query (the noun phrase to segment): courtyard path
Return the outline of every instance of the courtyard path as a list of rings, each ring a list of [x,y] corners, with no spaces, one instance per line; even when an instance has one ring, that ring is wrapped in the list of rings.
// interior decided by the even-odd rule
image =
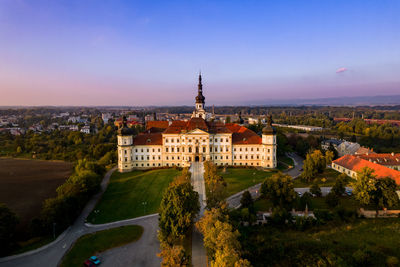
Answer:
[[[197,217],[196,221],[200,219],[204,214],[206,203],[206,197],[204,179],[204,168],[203,163],[199,162],[193,162],[190,168],[190,172],[192,173],[191,180],[195,191],[199,193],[200,208],[200,212],[198,217]],[[203,237],[199,231],[194,227],[192,235],[192,265],[195,267],[207,267],[207,258],[205,248],[204,249]]]

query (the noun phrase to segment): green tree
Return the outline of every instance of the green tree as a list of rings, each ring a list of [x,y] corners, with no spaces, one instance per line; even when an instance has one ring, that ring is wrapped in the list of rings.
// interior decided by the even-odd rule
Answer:
[[[183,239],[183,235],[186,234],[193,224],[193,221],[200,209],[198,193],[194,191],[192,185],[188,182],[182,182],[178,183],[171,183],[170,185],[164,193],[160,206],[159,229],[159,238],[161,242],[165,242],[169,244],[173,244],[178,240]]]
[[[378,213],[378,209],[389,208],[393,207],[393,206],[399,202],[399,199],[396,192],[397,186],[394,180],[390,178],[383,178],[381,179],[377,179],[376,183],[375,184],[375,190],[371,192],[372,198],[372,202],[374,205],[376,209],[377,215]]]
[[[240,201],[241,205],[242,208],[246,208],[253,209],[253,207],[254,203],[251,195],[249,191],[247,189],[242,195],[242,197]]]
[[[334,207],[338,206],[340,200],[339,199],[338,195],[337,195],[333,192],[332,191],[328,193],[325,198],[325,201],[330,208],[334,208]]]
[[[363,205],[367,205],[371,202],[372,198],[372,194],[376,189],[376,177],[374,174],[374,170],[367,167],[363,167],[357,174],[357,180],[351,184],[355,198]]]
[[[347,175],[343,173],[338,176],[331,190],[333,193],[340,197],[341,196],[345,193],[345,187],[347,183]]]
[[[5,255],[9,252],[12,247],[14,242],[16,225],[18,224],[18,219],[16,215],[4,204],[0,202],[0,256]]]
[[[272,177],[265,179],[261,186],[261,194],[263,198],[270,199],[274,206],[278,206],[286,209],[290,209],[294,200],[296,199],[296,194],[294,190],[293,180],[291,176],[279,172],[279,173],[273,175]]]
[[[318,183],[318,180],[314,180],[314,181],[310,188],[310,191],[314,196],[321,197],[322,195],[321,189]]]

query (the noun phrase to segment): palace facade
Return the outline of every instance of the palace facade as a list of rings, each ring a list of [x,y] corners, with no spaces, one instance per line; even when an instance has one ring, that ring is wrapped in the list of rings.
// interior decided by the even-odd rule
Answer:
[[[234,123],[224,123],[207,120],[207,114],[205,110],[205,97],[203,96],[201,75],[199,75],[198,94],[196,98],[195,109],[190,120],[186,121],[151,121],[146,124],[146,132],[134,136],[132,131],[127,125],[126,117],[123,120],[123,124],[118,131],[118,168],[120,172],[126,172],[136,169],[142,169],[158,167],[189,167],[192,161],[213,161],[216,165],[249,166],[268,168],[277,168],[277,147],[276,132],[272,124],[271,116],[268,116],[268,121],[262,132],[262,137],[244,126]]]

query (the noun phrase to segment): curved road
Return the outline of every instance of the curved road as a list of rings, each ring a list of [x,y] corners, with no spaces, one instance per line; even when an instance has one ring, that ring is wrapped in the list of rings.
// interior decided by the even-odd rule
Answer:
[[[127,249],[131,247],[135,249],[128,254],[132,255],[125,260],[130,262],[131,265],[136,258],[134,254],[140,254],[139,257],[141,257],[152,266],[157,262],[159,267],[160,260],[155,256],[158,252],[159,245],[157,240],[158,214],[107,224],[94,226],[84,223],[87,217],[101,197],[107,187],[111,174],[117,169],[114,168],[107,172],[101,184],[101,189],[87,204],[81,214],[76,220],[74,224],[70,227],[53,242],[38,249],[21,254],[2,258],[0,258],[0,267],[50,266],[57,266],[65,253],[78,238],[84,234],[91,233],[96,231],[108,229],[124,225],[136,224],[144,227],[144,232],[142,238],[135,243],[143,245],[142,249],[131,244],[115,249]],[[109,262],[107,257],[104,266],[117,266],[113,263]],[[147,256],[151,254],[152,260]],[[141,243],[149,244],[147,246]],[[146,266],[145,264],[140,266]]]
[[[240,202],[242,194],[246,191],[249,191],[251,194],[253,199],[259,197],[260,187],[261,187],[261,183],[255,185],[233,195],[228,198],[227,197],[227,202],[229,206],[229,207],[236,208],[240,206]],[[286,155],[292,159],[294,163],[294,167],[291,169],[284,172],[286,173],[294,178],[296,178],[300,175],[302,171],[301,170],[303,166],[303,158],[302,158],[295,153],[287,153]],[[308,189],[300,190],[299,191],[301,192]]]

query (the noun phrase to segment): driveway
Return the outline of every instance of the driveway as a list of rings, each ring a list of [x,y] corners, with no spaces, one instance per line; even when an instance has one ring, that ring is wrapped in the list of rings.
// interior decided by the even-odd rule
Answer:
[[[189,170],[191,173],[191,180],[195,191],[199,193],[200,211],[199,215],[196,220],[199,220],[204,214],[206,203],[206,197],[204,179],[204,168],[203,163],[197,162],[193,162]],[[203,241],[203,237],[199,231],[194,227],[192,235],[192,265],[195,267],[203,267],[207,266],[207,259],[206,252]]]

